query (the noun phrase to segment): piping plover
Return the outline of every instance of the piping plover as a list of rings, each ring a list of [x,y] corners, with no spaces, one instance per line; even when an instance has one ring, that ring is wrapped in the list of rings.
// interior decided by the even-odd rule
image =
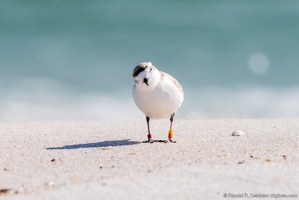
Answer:
[[[184,93],[182,88],[179,82],[174,78],[170,75],[159,70],[149,62],[142,62],[134,68],[132,75],[135,84],[132,91],[132,95],[136,105],[145,115],[146,117],[148,132],[148,140],[143,142],[150,142],[148,143],[159,142],[176,142],[172,140],[173,136],[172,124],[175,113],[180,106],[184,99]],[[163,119],[165,118],[170,118],[170,129],[168,133],[168,140],[153,140],[152,135],[150,131],[150,127],[149,123],[150,119]]]

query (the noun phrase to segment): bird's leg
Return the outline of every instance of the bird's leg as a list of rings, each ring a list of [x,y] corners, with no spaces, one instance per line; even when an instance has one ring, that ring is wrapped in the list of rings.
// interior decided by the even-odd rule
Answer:
[[[145,143],[153,143],[154,142],[152,138],[152,136],[150,132],[150,127],[149,123],[150,119],[147,115],[146,117],[147,125],[148,132],[148,136],[147,134],[148,140],[146,141],[142,141]]]
[[[162,142],[166,143],[169,141],[165,140],[153,140],[152,138],[152,134],[150,132],[150,127],[149,123],[150,119],[147,115],[146,118],[148,131],[148,135],[146,136],[148,136],[148,140],[147,141],[143,141],[143,143],[147,143]]]
[[[173,136],[173,132],[172,127],[173,120],[175,113],[173,113],[170,118],[170,128],[168,134],[169,143],[170,142],[175,143],[177,142],[172,140]]]

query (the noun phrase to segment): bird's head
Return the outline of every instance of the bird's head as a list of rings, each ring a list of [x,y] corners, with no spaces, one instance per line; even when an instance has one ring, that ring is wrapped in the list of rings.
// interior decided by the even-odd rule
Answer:
[[[133,78],[136,86],[137,87],[142,90],[149,90],[153,88],[157,85],[160,78],[160,73],[157,68],[153,66],[151,62],[142,62],[134,68],[132,75]]]

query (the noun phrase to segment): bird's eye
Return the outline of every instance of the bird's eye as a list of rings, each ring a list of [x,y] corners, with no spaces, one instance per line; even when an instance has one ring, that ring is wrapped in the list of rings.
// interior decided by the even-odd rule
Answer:
[[[152,70],[152,68],[150,68],[150,73]]]

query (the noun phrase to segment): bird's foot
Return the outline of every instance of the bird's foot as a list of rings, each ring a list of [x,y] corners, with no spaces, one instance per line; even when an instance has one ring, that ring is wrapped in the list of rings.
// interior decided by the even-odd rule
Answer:
[[[154,140],[152,139],[152,135],[150,134],[148,134],[148,140],[144,141],[141,142],[144,143],[154,143],[159,142],[166,143],[170,142],[171,143],[176,143],[176,141],[173,141],[171,136],[172,136],[173,131],[171,129],[170,131],[168,140]]]
[[[154,140],[154,142],[158,142],[167,143],[169,141],[167,140]]]
[[[159,142],[163,143],[167,143],[170,141],[168,140],[157,140],[149,139],[145,141],[142,141],[142,143],[155,143]]]
[[[158,143],[156,142],[163,143],[168,143],[168,142],[172,143],[176,143],[177,142],[171,139],[165,140],[157,140],[149,139],[145,141],[142,141],[142,143]]]
[[[149,139],[145,141],[142,141],[142,143],[153,143],[155,141],[153,139]]]
[[[170,138],[169,137],[168,142],[172,143],[176,143],[176,141],[175,141]]]

